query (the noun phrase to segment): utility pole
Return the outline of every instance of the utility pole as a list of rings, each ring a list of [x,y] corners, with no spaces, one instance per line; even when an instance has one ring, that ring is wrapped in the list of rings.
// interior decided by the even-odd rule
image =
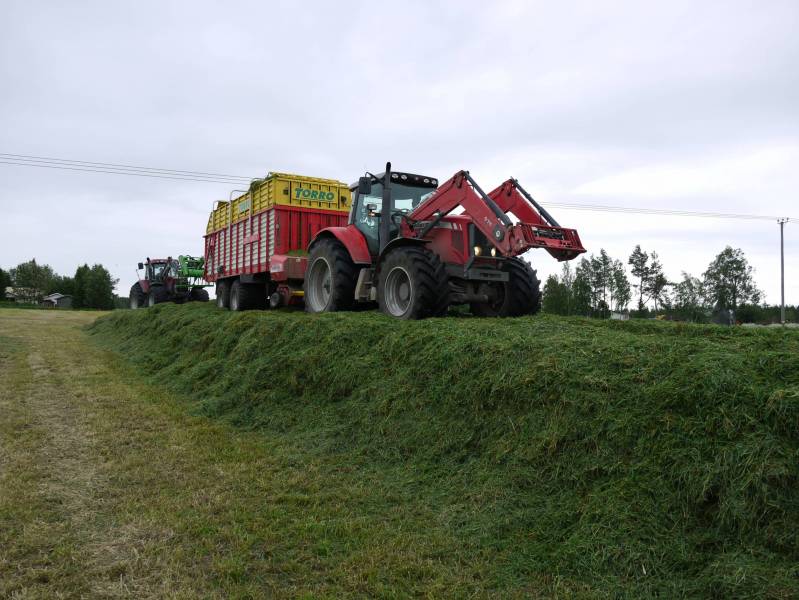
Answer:
[[[786,218],[778,218],[777,222],[780,226],[780,241],[781,275],[781,323],[784,327],[786,321],[785,316],[785,306],[784,283],[784,224],[790,219]]]

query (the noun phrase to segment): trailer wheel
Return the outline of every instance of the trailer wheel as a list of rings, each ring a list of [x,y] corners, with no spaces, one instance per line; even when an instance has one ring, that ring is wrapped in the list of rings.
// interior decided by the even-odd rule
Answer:
[[[140,283],[136,282],[131,288],[129,296],[129,305],[130,309],[137,309],[146,307],[148,304],[148,300],[147,296],[142,289]]]
[[[166,289],[161,285],[151,285],[149,293],[147,299],[147,306],[152,307],[159,303],[165,302],[168,298],[168,293]]]
[[[230,287],[229,302],[229,308],[231,311],[238,312],[246,309],[241,292],[241,282],[237,279],[232,282]]]
[[[204,302],[209,302],[209,295],[207,290],[201,287],[193,287],[190,291],[188,299],[189,301]]]
[[[264,310],[267,308],[268,298],[266,285],[262,283],[243,283],[239,282],[240,288],[239,297],[243,304],[245,310]]]
[[[378,289],[378,300],[381,311],[391,316],[403,319],[419,319],[443,314],[447,309],[449,298],[448,282],[444,266],[437,255],[424,248],[417,246],[398,247],[388,253],[380,266]]]
[[[305,311],[313,313],[340,311],[352,308],[358,271],[347,250],[339,241],[330,239],[322,239],[313,245],[309,253],[308,266],[303,286],[305,306]]]
[[[535,272],[529,264],[519,258],[512,258],[505,261],[504,270],[509,274],[509,279],[506,283],[493,284],[496,297],[494,301],[489,303],[470,303],[471,313],[481,317],[512,317],[536,314],[540,309],[541,304],[540,283]]]
[[[233,281],[230,290],[229,307],[231,311],[240,311],[265,308],[266,302],[266,287],[262,284],[252,283],[246,284],[241,282],[239,278]]]
[[[230,300],[230,287],[228,281],[224,280],[216,282],[216,303],[218,308],[223,309],[228,309]]]

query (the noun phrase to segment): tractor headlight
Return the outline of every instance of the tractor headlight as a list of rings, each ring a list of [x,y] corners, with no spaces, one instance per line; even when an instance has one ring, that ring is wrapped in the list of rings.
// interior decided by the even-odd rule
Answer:
[[[476,256],[480,256],[482,252],[482,248],[479,246],[474,246],[474,255]]]
[[[496,248],[494,247],[492,247],[490,251],[490,253],[492,257],[496,257]]]

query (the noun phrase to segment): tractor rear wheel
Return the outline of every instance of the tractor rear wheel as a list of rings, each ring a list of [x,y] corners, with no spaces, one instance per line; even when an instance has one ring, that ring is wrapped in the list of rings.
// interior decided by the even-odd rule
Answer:
[[[355,286],[357,281],[358,271],[347,250],[338,240],[328,239],[322,239],[313,245],[309,253],[307,270],[303,286],[304,291],[305,311],[313,313],[339,311],[351,309],[354,303]]]
[[[388,315],[403,319],[418,319],[441,315],[446,311],[449,300],[449,292],[446,271],[438,256],[425,248],[417,246],[404,246],[390,251],[380,265],[378,288],[378,299],[380,310]]]
[[[233,281],[230,290],[230,298],[229,307],[231,311],[241,311],[253,309],[261,309],[265,308],[266,302],[266,287],[262,284],[252,283],[246,284],[237,279]]]
[[[225,309],[229,309],[230,293],[230,287],[228,281],[224,280],[216,282],[216,303],[218,308]]]
[[[190,291],[188,299],[190,301],[205,302],[209,302],[209,295],[207,290],[201,287],[193,287]]]
[[[484,303],[471,303],[470,308],[474,315],[484,317],[512,317],[535,314],[540,310],[541,304],[540,283],[535,272],[529,264],[519,258],[509,258],[502,269],[509,274],[508,282],[492,284],[495,297],[492,302]]]
[[[129,296],[129,307],[132,309],[137,309],[146,307],[148,305],[147,296],[141,288],[141,284],[137,281],[131,288]]]
[[[165,302],[168,298],[168,293],[166,289],[161,285],[151,285],[149,293],[147,299],[147,306],[152,307],[159,303]]]

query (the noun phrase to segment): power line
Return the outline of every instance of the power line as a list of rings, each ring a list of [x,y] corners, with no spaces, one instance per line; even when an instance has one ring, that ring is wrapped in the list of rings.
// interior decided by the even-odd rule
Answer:
[[[243,176],[231,175],[216,173],[201,172],[139,166],[113,163],[106,163],[48,157],[0,153],[0,157],[7,159],[36,163],[62,164],[105,168],[110,167],[115,169],[156,172],[163,172],[169,174],[177,174],[189,176],[195,176],[212,177],[237,180],[250,180],[251,178]]]
[[[236,181],[222,180],[216,180],[208,178],[187,177],[176,175],[170,175],[154,173],[137,172],[95,168],[89,168],[76,166],[37,164],[32,163],[8,161],[0,160],[0,164],[54,169],[76,171],[99,173],[118,175],[124,175],[186,181],[212,183],[230,185],[247,185],[252,180],[240,180]]]
[[[0,153],[0,164],[117,175],[124,175],[193,182],[235,185],[248,185],[254,178],[224,174],[127,165],[115,163],[105,163],[14,154]],[[613,213],[687,217],[774,221],[781,218],[776,216],[663,209],[557,202],[542,202],[543,205],[564,209]]]
[[[743,219],[748,220],[763,220],[774,221],[780,218],[776,216],[744,214],[711,212],[691,211],[672,209],[666,209],[644,208],[613,206],[555,202],[540,202],[544,205],[558,208],[580,210],[604,212],[623,213],[646,214],[651,215],[674,216],[709,218]]]

